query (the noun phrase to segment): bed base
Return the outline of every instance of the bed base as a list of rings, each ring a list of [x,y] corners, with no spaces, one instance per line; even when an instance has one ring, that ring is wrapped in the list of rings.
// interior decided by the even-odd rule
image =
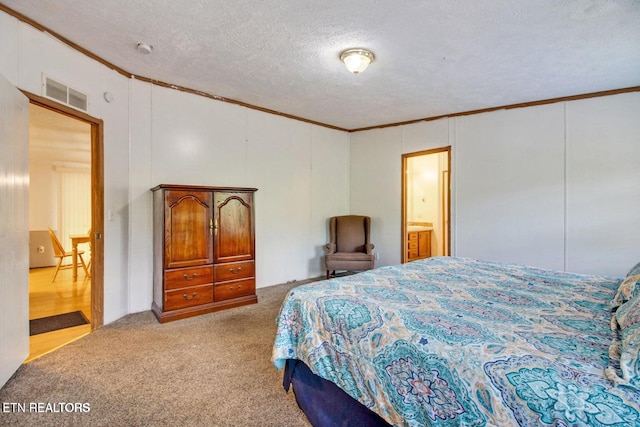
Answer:
[[[331,427],[335,426],[350,427],[362,426],[381,427],[391,427],[386,421],[353,398],[333,383],[314,374],[302,361],[295,359],[288,359],[285,365],[283,381],[283,387],[287,392],[292,385],[297,404],[314,427]]]

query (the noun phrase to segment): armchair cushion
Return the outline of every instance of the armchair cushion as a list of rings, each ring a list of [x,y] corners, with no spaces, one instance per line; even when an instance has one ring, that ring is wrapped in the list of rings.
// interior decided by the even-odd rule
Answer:
[[[328,270],[364,271],[365,270],[372,269],[374,265],[374,255],[360,252],[356,252],[354,253],[335,253],[326,255],[325,262]]]
[[[341,252],[337,252],[335,253],[326,255],[325,259],[331,261],[370,261],[374,259],[373,254],[368,254],[360,252],[347,253]]]

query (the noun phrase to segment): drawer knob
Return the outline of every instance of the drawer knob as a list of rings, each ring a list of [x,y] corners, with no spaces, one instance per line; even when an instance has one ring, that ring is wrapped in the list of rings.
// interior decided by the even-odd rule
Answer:
[[[194,299],[197,295],[197,293],[195,292],[190,296],[186,295],[188,294],[183,294],[183,298],[188,301]]]
[[[192,277],[187,276],[187,274],[183,274],[183,278],[186,280],[193,280],[196,276],[197,278],[197,274],[195,273],[194,273],[190,276]]]
[[[228,270],[233,274],[237,274],[239,271],[240,273],[241,267],[238,267],[238,268],[234,270],[235,269],[231,268]]]

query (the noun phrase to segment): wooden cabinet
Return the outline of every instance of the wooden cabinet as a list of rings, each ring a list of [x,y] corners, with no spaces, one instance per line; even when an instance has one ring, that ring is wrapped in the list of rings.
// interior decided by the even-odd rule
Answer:
[[[426,258],[431,256],[431,233],[430,229],[425,231],[412,231],[407,233],[407,261],[411,261],[419,259]]]
[[[154,290],[152,311],[160,322],[164,322],[257,302],[255,290],[255,269],[254,188],[242,188],[187,186],[163,184],[153,188],[154,218]]]

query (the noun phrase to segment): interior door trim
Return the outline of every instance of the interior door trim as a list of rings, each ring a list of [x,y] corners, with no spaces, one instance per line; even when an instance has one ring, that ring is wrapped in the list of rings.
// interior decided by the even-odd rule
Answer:
[[[92,235],[91,296],[91,329],[96,330],[103,326],[104,322],[104,200],[104,121],[80,111],[35,94],[22,90],[23,94],[28,97],[31,103],[58,113],[89,123],[91,127],[91,176],[92,198]]]
[[[401,175],[401,225],[401,262],[406,264],[407,260],[406,252],[407,242],[407,230],[406,226],[407,220],[407,203],[406,199],[407,193],[407,181],[406,172],[408,158],[444,152],[447,152],[448,169],[446,190],[448,195],[446,202],[446,206],[442,206],[442,210],[446,209],[448,213],[449,221],[447,225],[447,235],[444,247],[446,248],[445,254],[449,255],[450,251],[451,231],[451,222],[450,218],[451,210],[451,203],[450,198],[451,188],[450,184],[451,168],[451,146],[442,147],[416,152],[402,154]]]

